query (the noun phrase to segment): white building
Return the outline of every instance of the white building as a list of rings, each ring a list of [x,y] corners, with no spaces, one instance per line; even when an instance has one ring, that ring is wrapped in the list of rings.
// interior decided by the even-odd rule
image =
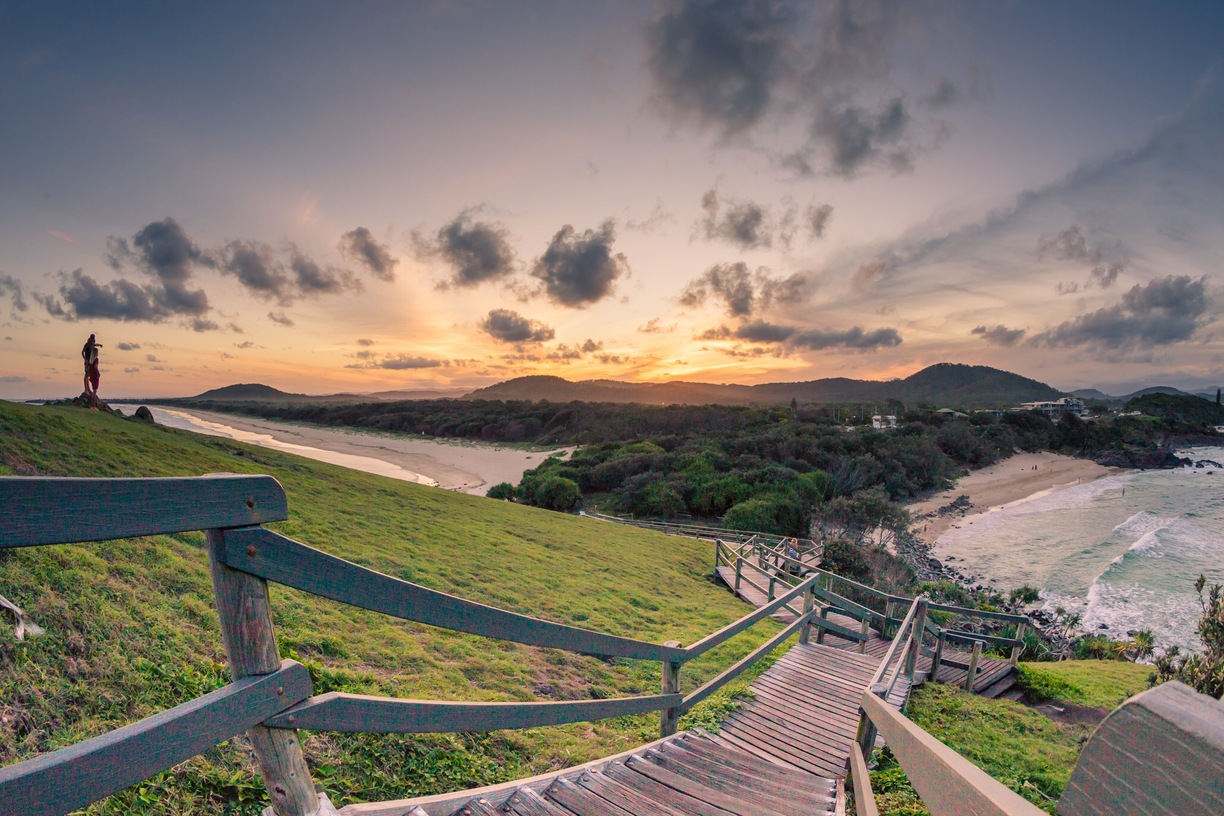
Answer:
[[[1035,411],[1056,420],[1065,414],[1072,414],[1078,417],[1084,417],[1085,407],[1082,400],[1066,397],[1052,401],[1035,402],[1022,404],[1017,410]]]
[[[873,415],[872,420],[873,428],[879,430],[889,430],[898,428],[897,417],[893,415]]]

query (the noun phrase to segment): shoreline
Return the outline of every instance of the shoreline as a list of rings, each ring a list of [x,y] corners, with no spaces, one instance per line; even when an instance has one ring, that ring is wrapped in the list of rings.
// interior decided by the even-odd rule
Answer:
[[[928,552],[946,531],[972,523],[979,516],[1045,496],[1065,488],[1131,472],[1129,469],[1099,465],[1092,461],[1049,452],[1020,453],[982,469],[972,471],[958,479],[952,487],[926,498],[910,503],[906,506],[913,516],[912,532],[916,539]]]
[[[553,454],[573,450],[567,447],[548,450],[528,450],[468,440],[442,440],[396,435],[350,428],[335,428],[277,421],[226,413],[153,405],[155,410],[186,414],[204,421],[226,426],[243,433],[269,436],[282,444],[302,446],[342,455],[372,459],[406,470],[435,482],[437,487],[482,496],[488,487],[504,481],[517,484],[524,472],[536,466]],[[249,444],[259,444],[250,440],[236,439]],[[192,432],[203,433],[200,429],[187,428]]]

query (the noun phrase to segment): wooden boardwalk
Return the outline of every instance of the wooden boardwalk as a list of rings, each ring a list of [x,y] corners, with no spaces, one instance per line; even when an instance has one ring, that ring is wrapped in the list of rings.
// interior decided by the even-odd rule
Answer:
[[[547,776],[489,789],[424,799],[349,806],[340,810],[342,816],[619,816],[751,816],[824,814],[836,812],[837,781],[765,759],[704,734],[683,733],[630,753]]]
[[[983,655],[979,660],[978,671],[973,684],[973,692],[990,697],[998,696],[1013,685],[1017,672],[1008,660]],[[737,595],[750,604],[759,607],[768,603],[769,572],[746,560]],[[969,653],[946,647],[935,681],[963,687],[968,671]],[[881,660],[891,644],[872,629],[864,652]],[[844,650],[858,651],[859,644],[830,633],[824,639],[825,644]],[[827,616],[830,621],[853,631],[860,630],[860,621],[851,617],[834,613]],[[717,570],[718,577],[731,589],[735,584],[735,569],[721,565]],[[930,655],[924,654],[919,659],[917,668],[923,677],[928,677],[933,661]],[[798,615],[784,607],[771,616],[785,623],[792,623]],[[775,586],[775,595],[781,595],[790,588],[778,580]]]

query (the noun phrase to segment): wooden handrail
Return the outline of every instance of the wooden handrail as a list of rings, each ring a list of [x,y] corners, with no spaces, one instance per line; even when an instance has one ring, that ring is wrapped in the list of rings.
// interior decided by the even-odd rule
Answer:
[[[1011,638],[951,630],[942,630],[945,639],[954,640],[965,643],[981,642],[993,645],[1010,646],[1023,645],[1023,640],[1019,638]]]
[[[1024,615],[983,610],[941,604],[931,603],[928,607],[930,611],[948,612],[964,616],[1018,623],[1027,623],[1029,619]]]
[[[559,648],[584,654],[666,661],[680,659],[682,652],[674,648],[547,621],[466,600],[371,570],[262,528],[254,527],[228,531],[221,560],[232,568],[320,596],[384,614],[444,628],[531,645]]]
[[[240,679],[218,690],[107,733],[0,769],[0,813],[28,816],[58,816],[80,808],[189,759],[307,698],[312,688],[306,667],[287,659],[275,673]]]
[[[481,732],[494,730],[529,728],[633,715],[678,706],[683,698],[677,693],[615,699],[537,702],[496,702],[488,703],[415,700],[331,692],[310,698],[269,718],[265,724],[271,727],[359,733],[426,733]]]
[[[752,652],[693,692],[684,697],[680,707],[681,711],[687,711],[743,672],[809,622],[815,614],[815,609],[798,618],[784,629]]]
[[[861,704],[867,716],[879,731],[903,768],[909,781],[933,816],[961,816],[965,814],[979,814],[983,816],[1044,816],[1044,812],[990,776],[984,771],[922,729],[869,690],[863,694]]]
[[[855,799],[855,808],[856,816],[878,816],[879,812],[871,785],[870,776],[862,749],[857,742],[851,742],[850,771],[852,788]]]
[[[758,608],[734,622],[692,644],[683,651],[683,662],[687,662],[725,642],[732,637],[744,631],[757,622],[767,617],[812,587],[817,579],[813,577],[803,582],[790,591],[780,596],[771,603]]]
[[[249,525],[288,519],[287,501],[283,489],[273,477],[264,475],[215,474],[205,477],[116,479],[88,478],[0,477],[0,505],[3,509],[4,528],[0,535],[0,549],[18,547],[95,541]]]

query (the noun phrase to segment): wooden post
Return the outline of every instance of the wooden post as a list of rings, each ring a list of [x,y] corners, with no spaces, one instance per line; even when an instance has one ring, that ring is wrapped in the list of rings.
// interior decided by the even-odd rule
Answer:
[[[938,636],[929,679],[936,681],[942,658],[942,654],[945,642],[945,636],[946,630],[940,627]]]
[[[775,599],[775,592],[776,576],[771,573],[770,576],[768,594],[768,601],[771,602]]]
[[[736,558],[735,567],[735,572],[734,593],[738,595],[740,590],[742,571],[742,567],[744,559],[741,556]]]
[[[817,636],[817,643],[822,644],[824,643],[827,630],[825,626],[820,626]],[[819,616],[822,621],[827,620],[827,617],[830,607],[827,605],[822,608]]]
[[[222,562],[225,531],[220,529],[208,529],[206,535],[214,592],[222,636],[233,678],[272,673],[279,668],[280,662],[272,624],[266,580],[230,568]],[[325,794],[316,792],[295,730],[253,726],[247,732],[272,804],[271,809],[275,816],[323,816],[336,813]]]
[[[815,598],[812,587],[810,585],[804,593],[803,598],[802,612],[805,616],[814,609]],[[811,619],[801,628],[798,642],[803,645],[807,645],[810,639]]]
[[[910,647],[906,658],[905,671],[908,678],[912,683],[917,667],[922,645],[922,638],[924,634],[928,607],[928,599],[924,595],[918,599],[915,615],[912,622]]]
[[[681,662],[664,661],[662,665],[662,679],[661,694],[675,694],[679,692]],[[679,710],[676,706],[662,710],[660,714],[661,720],[660,737],[669,737],[676,733],[678,725]],[[668,647],[680,648],[682,644],[678,641],[668,641],[664,645]]]
[[[1024,649],[1024,644],[1021,643],[1013,647],[1010,658],[1010,662],[1013,667],[1017,664],[1018,660]],[[1022,622],[1017,625],[1016,640],[1022,640],[1028,626],[1028,622]]]
[[[870,761],[877,736],[877,729],[864,710],[860,707],[860,717],[855,740],[862,749],[865,761]],[[882,699],[888,688],[881,683],[871,686],[870,693]]]
[[[886,599],[884,615],[884,621],[882,625],[882,629],[881,636],[887,639],[891,637],[893,604],[892,599]]]
[[[974,641],[969,663],[964,687],[966,691],[972,692],[973,688],[973,683],[984,643],[981,641]]]
[[[721,547],[721,543],[719,540],[715,539],[713,575],[717,576],[720,563]]]
[[[860,631],[865,638],[859,642],[858,647],[859,653],[866,653],[866,644],[870,634],[870,617],[865,617],[861,622]]]

